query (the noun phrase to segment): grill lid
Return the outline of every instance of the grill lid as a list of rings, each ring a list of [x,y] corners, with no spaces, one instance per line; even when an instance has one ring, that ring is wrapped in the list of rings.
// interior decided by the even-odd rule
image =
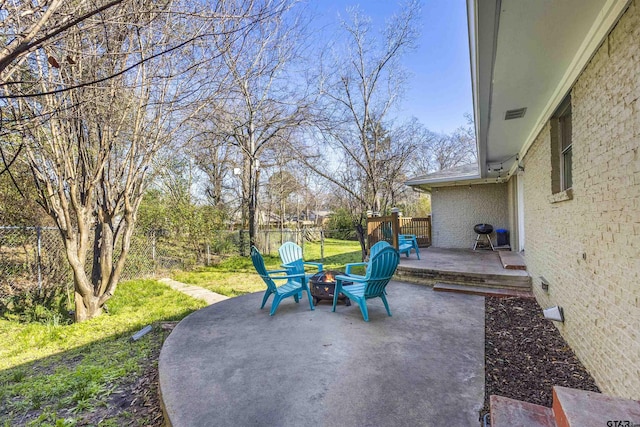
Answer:
[[[483,224],[476,224],[474,227],[474,231],[479,234],[489,234],[493,232],[493,226],[489,224]]]

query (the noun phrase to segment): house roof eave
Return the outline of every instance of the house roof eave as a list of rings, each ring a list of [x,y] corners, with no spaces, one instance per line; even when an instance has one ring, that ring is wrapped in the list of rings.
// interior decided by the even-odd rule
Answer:
[[[407,184],[413,188],[423,192],[431,193],[434,189],[448,187],[455,187],[468,186],[492,184],[501,184],[507,182],[508,178],[506,177],[490,178],[483,178],[479,176],[474,177],[461,177],[457,179],[446,179],[407,183]]]
[[[557,107],[562,101],[611,29],[630,4],[630,0],[568,0],[551,9],[542,2],[508,2],[500,0],[467,0],[467,12],[473,103],[480,174],[482,178],[493,177],[503,169],[514,171],[518,166],[516,160],[523,158]],[[506,120],[506,111],[526,107],[526,115],[517,120]],[[565,21],[567,16],[573,17],[570,22]]]

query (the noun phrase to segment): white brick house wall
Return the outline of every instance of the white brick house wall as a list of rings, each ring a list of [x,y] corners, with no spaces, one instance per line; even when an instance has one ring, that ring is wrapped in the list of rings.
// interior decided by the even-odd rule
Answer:
[[[561,333],[594,377],[604,393],[640,400],[640,54],[640,7],[633,2],[577,80],[571,92],[572,113],[573,173],[572,199],[561,201],[551,195],[551,125],[544,127],[524,159],[525,173],[525,255],[536,297],[543,307],[558,305],[563,306],[566,321],[558,326]],[[548,293],[540,289],[540,275],[551,284]]]
[[[473,226],[479,223],[487,223],[493,225],[495,229],[503,228],[508,230],[509,218],[509,212],[507,200],[507,184],[484,184],[480,185],[433,188],[431,192],[432,202],[432,232],[433,246],[443,248],[472,248],[476,237]],[[496,244],[496,237],[494,232],[491,236],[494,244]],[[486,242],[484,236],[481,241]]]

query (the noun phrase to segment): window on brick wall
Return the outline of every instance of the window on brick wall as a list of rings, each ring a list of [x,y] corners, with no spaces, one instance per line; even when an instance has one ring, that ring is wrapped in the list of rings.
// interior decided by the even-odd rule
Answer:
[[[561,192],[572,188],[572,129],[571,98],[569,94],[563,101],[551,120],[551,136],[552,168],[552,187],[553,193]]]

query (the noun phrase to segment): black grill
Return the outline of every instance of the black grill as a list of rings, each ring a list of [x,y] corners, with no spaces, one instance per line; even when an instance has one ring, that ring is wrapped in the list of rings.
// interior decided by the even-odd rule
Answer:
[[[489,224],[476,224],[474,227],[474,231],[478,234],[491,234],[493,231],[493,226]]]

